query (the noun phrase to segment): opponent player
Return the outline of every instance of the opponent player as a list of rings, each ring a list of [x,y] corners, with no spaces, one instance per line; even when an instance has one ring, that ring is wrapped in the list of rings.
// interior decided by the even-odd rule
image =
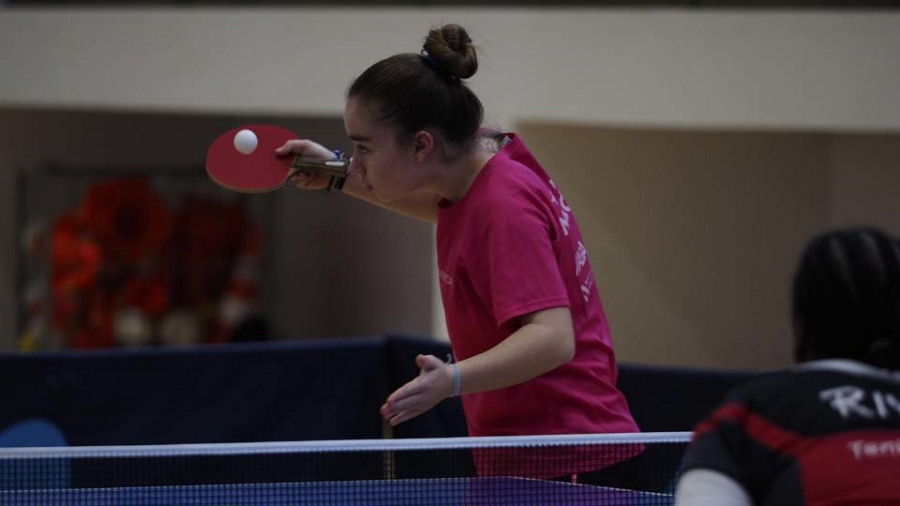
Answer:
[[[699,425],[685,459],[677,496],[678,505],[689,505],[900,504],[900,286],[900,253],[896,241],[876,230],[864,228],[832,232],[813,238],[804,252],[793,285],[793,313],[795,325],[795,360],[801,364],[789,370],[767,375],[735,389],[712,417]]]

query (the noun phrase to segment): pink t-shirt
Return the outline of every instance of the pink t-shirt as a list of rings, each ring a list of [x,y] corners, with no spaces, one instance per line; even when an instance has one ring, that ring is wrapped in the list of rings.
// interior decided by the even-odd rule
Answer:
[[[519,138],[509,133],[506,144],[482,169],[463,198],[456,203],[441,202],[438,219],[437,244],[441,291],[452,348],[457,362],[494,347],[516,330],[516,318],[539,310],[564,306],[571,310],[576,342],[575,356],[570,362],[519,385],[492,391],[466,395],[462,398],[470,436],[607,433],[638,432],[623,395],[615,388],[617,372],[609,329],[580,231],[568,205],[545,171]]]

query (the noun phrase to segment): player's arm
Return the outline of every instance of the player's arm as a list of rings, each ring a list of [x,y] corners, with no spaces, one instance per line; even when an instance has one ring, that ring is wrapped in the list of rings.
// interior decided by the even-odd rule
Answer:
[[[405,198],[390,202],[380,202],[373,193],[363,185],[358,177],[350,176],[345,181],[342,192],[369,203],[412,218],[434,224],[437,220],[438,208],[438,197],[433,194],[422,193],[411,195]],[[287,142],[276,150],[278,154],[284,156],[291,153],[326,159],[334,158],[334,153],[318,143],[303,139],[295,139]],[[330,182],[330,175],[299,173],[293,177],[291,182],[300,189],[314,191],[327,188]]]
[[[570,311],[566,306],[537,311],[519,318],[520,327],[504,340],[489,350],[457,363],[459,378],[455,380],[453,366],[442,362],[434,356],[417,356],[417,363],[421,370],[420,375],[390,395],[381,410],[383,417],[393,425],[399,424],[424,412],[451,395],[455,381],[459,383],[459,394],[465,394],[498,389],[518,384],[550,371],[572,359],[575,351],[575,340]]]
[[[749,495],[740,484],[727,475],[713,470],[703,469],[692,469],[683,474],[678,483],[675,504],[679,506],[751,506],[753,502]]]
[[[754,384],[750,383],[731,390],[712,414],[694,428],[693,439],[682,459],[675,503],[680,506],[697,504],[708,505],[744,506],[762,502],[754,500],[766,495],[774,474],[779,467],[775,461],[780,457],[766,446],[758,442],[754,433],[748,430],[748,424],[753,417],[749,407],[755,405],[756,392]]]
[[[518,384],[550,371],[568,362],[574,357],[575,349],[574,331],[570,312],[566,306],[542,310],[519,318],[521,326],[504,340],[489,350],[457,363],[460,375],[460,394],[472,393],[498,389]]]

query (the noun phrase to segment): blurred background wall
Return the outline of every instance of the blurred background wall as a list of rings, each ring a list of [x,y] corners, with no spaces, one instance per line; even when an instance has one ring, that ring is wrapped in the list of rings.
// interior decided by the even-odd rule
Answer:
[[[612,325],[620,361],[762,369],[789,363],[788,288],[797,253],[809,236],[830,226],[872,224],[899,234],[900,76],[900,14],[879,11],[484,8],[118,8],[0,7],[0,277],[0,349],[16,348],[18,300],[17,178],[52,162],[81,166],[201,165],[206,148],[218,132],[246,122],[275,122],[334,147],[347,147],[340,118],[346,86],[370,63],[396,52],[415,52],[429,27],[452,21],[465,25],[479,47],[480,69],[470,84],[486,105],[486,124],[519,131],[560,185],[580,222]],[[288,190],[257,198],[269,239],[264,275],[263,301],[277,338],[304,338],[396,332],[442,336],[446,335],[434,286],[433,229],[339,196],[308,195]]]

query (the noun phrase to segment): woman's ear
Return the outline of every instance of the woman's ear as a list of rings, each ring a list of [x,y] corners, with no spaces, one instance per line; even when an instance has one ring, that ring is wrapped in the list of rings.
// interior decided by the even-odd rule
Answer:
[[[433,135],[427,130],[421,130],[414,135],[414,153],[417,162],[422,162],[428,158],[432,153],[435,147],[435,140]]]

